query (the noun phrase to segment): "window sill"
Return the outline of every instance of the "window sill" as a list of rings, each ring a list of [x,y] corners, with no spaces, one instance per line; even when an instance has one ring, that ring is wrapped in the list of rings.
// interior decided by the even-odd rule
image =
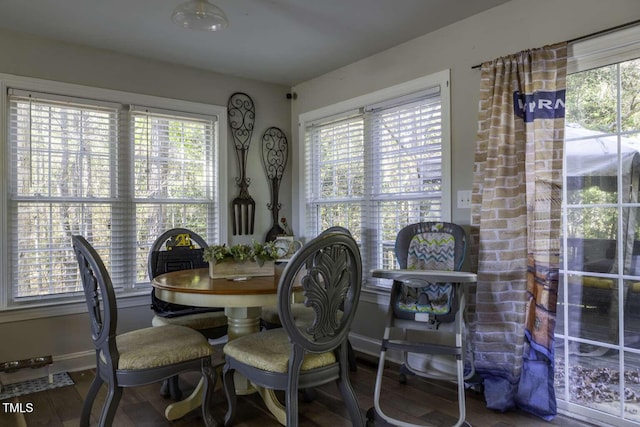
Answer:
[[[22,307],[8,308],[0,312],[0,324],[14,322],[77,314],[87,312],[86,302],[81,300],[73,302],[69,302],[52,305],[33,307]],[[144,293],[138,293],[125,296],[119,296],[117,299],[118,308],[123,308],[150,305],[150,294],[147,289]]]

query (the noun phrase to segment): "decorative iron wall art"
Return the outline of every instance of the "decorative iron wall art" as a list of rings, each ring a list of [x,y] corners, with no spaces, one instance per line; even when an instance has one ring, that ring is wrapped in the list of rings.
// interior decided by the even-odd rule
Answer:
[[[279,235],[285,234],[285,230],[279,225],[279,213],[281,206],[279,202],[279,189],[287,162],[288,154],[288,141],[283,131],[276,127],[269,127],[264,133],[262,137],[262,159],[266,174],[269,181],[271,196],[271,201],[267,206],[272,212],[272,227],[267,233],[265,241],[273,241]]]
[[[255,106],[250,96],[244,93],[236,92],[229,97],[228,106],[228,120],[235,146],[240,174],[236,181],[240,188],[239,195],[232,202],[232,226],[233,234],[254,234],[255,212],[255,202],[248,192],[248,187],[250,184],[250,179],[246,175],[247,158],[255,121]]]

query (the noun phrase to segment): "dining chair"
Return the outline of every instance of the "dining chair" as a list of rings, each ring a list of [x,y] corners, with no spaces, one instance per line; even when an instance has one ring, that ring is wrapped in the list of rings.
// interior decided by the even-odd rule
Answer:
[[[377,414],[391,424],[404,427],[421,427],[420,425],[402,421],[384,413],[380,403],[382,395],[386,352],[390,350],[397,351],[404,361],[400,369],[399,382],[405,384],[409,375],[457,382],[459,416],[454,426],[461,426],[465,421],[465,380],[474,376],[473,363],[466,349],[464,312],[467,293],[461,283],[430,283],[415,277],[404,281],[394,280],[390,294],[390,301],[380,354],[374,394],[374,407],[367,412],[368,421],[372,422]],[[406,226],[398,232],[395,244],[395,254],[400,269],[420,270],[461,271],[466,251],[466,233],[460,225],[444,222],[421,222]]]
[[[286,426],[298,427],[298,393],[300,389],[317,387],[322,384],[335,381],[338,386],[353,426],[365,426],[350,380],[347,356],[347,337],[357,309],[361,289],[362,263],[358,246],[350,235],[339,232],[321,234],[306,244],[292,258],[284,270],[278,284],[278,309],[282,327],[244,336],[231,341],[224,346],[225,364],[223,371],[224,390],[227,396],[228,408],[225,418],[225,426],[232,426],[236,411],[236,397],[233,373],[238,372],[259,387],[285,391]],[[300,286],[304,297],[304,304],[315,313],[307,323],[302,323],[294,315],[292,308],[292,295]]]
[[[159,327],[150,327],[116,335],[117,323],[117,308],[115,294],[110,276],[97,252],[85,238],[76,234],[72,238],[73,249],[77,259],[89,316],[92,340],[94,344],[96,359],[96,375],[87,393],[83,406],[80,419],[80,426],[89,426],[91,411],[96,397],[104,382],[107,386],[107,393],[99,419],[99,426],[111,426],[124,388],[140,386],[160,381],[187,371],[201,371],[204,381],[202,400],[202,416],[206,426],[218,426],[211,413],[212,393],[216,381],[211,359],[214,350],[203,335],[192,329],[182,326],[170,325]]]
[[[199,235],[191,230],[184,228],[174,228],[166,231],[156,239],[149,250],[148,259],[148,270],[149,278],[152,279],[161,274],[176,271],[208,267],[208,263],[203,260],[203,251],[208,246],[205,240]],[[152,320],[152,326],[178,325],[189,327],[198,331],[209,339],[215,339],[223,337],[227,334],[227,319],[223,308],[201,307],[187,306],[163,301],[156,297],[154,287],[151,292],[151,307],[155,314]],[[178,400],[182,399],[182,394],[179,384],[179,376],[163,381],[160,392],[162,396]]]
[[[279,317],[277,306],[262,306],[261,321],[261,329],[273,329],[283,327]],[[298,296],[294,295],[294,300],[295,304],[292,304],[292,311],[295,319],[300,322],[307,323],[313,318],[313,310],[297,300]],[[350,370],[353,372],[357,372],[357,364],[354,350],[349,340],[348,342],[348,358]],[[324,230],[321,234],[336,232],[344,233],[351,236],[351,232],[347,228],[340,226],[333,226]],[[313,397],[313,393],[305,394],[305,399],[310,401]]]

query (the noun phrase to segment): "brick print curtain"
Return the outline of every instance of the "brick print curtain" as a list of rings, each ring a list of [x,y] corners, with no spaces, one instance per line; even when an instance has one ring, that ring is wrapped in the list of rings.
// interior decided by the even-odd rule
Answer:
[[[501,58],[481,65],[481,93],[472,200],[471,231],[471,263],[477,263],[478,281],[475,296],[475,314],[472,325],[476,371],[483,377],[486,403],[489,408],[504,411],[518,407],[548,420],[556,414],[556,403],[553,385],[554,355],[553,339],[555,320],[561,225],[561,199],[566,63],[566,42]]]

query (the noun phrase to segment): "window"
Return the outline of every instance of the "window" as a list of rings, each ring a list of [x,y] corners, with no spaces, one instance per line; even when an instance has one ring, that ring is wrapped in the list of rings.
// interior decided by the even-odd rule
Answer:
[[[613,425],[640,425],[640,406],[635,396],[639,395],[640,351],[638,313],[640,309],[640,257],[638,199],[640,176],[640,107],[637,102],[640,86],[640,26],[574,44],[570,47],[567,80],[563,214],[563,266],[560,277],[555,338],[556,393],[560,408]]]
[[[18,307],[74,300],[82,291],[76,260],[71,247],[71,234],[82,234],[92,243],[103,259],[118,292],[123,295],[141,292],[148,293],[147,260],[148,249],[159,234],[172,227],[188,227],[212,242],[220,240],[218,176],[218,121],[222,108],[165,99],[90,89],[93,99],[31,90],[7,84],[6,96],[8,137],[6,147],[8,178],[7,202],[3,204],[7,221],[7,271],[0,279],[6,294],[4,307]],[[148,101],[149,106],[134,101]]]
[[[137,240],[139,248],[137,252],[137,281],[147,280],[147,258],[148,248],[159,235],[168,229],[176,227],[186,227],[206,238],[215,237],[218,228],[219,206],[215,201],[216,174],[214,174],[215,145],[213,144],[214,122],[209,118],[196,118],[183,115],[177,116],[173,113],[153,112],[148,109],[138,109],[134,107],[131,116],[131,127],[134,137],[134,158],[133,162],[134,196]]]
[[[332,225],[340,225],[348,228],[360,244],[364,271],[374,268],[391,268],[395,267],[394,245],[397,232],[407,224],[422,221],[448,220],[450,216],[449,137],[448,72],[414,81],[301,116],[306,169],[304,198],[305,234],[312,237]],[[384,283],[376,283],[371,286],[389,286]]]

